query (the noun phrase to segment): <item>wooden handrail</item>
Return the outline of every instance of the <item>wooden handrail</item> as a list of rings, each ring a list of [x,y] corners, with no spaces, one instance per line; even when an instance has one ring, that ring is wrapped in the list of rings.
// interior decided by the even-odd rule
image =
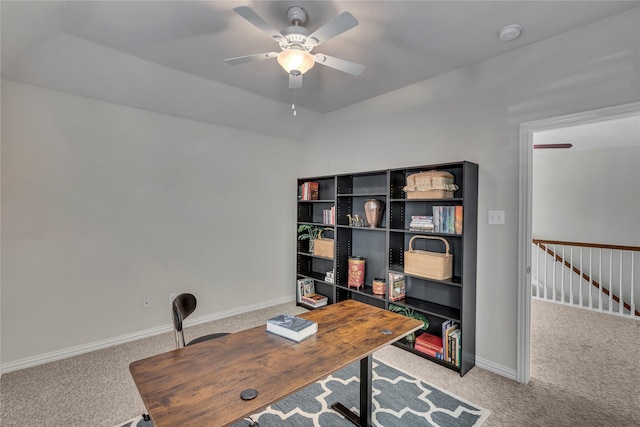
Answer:
[[[596,248],[606,249],[621,250],[636,251],[640,251],[640,246],[633,246],[615,245],[601,244],[589,243],[577,242],[561,241],[551,240],[537,239],[533,239],[534,244],[558,245],[571,246],[583,247]]]
[[[591,278],[590,276],[584,273],[579,269],[567,261],[561,256],[557,254],[552,250],[546,247],[544,243],[551,244],[555,244],[571,246],[593,247],[611,249],[630,250],[640,250],[640,247],[605,245],[597,245],[585,243],[566,242],[556,241],[546,241],[537,239],[533,239],[533,243],[535,244],[545,251],[555,259],[555,261],[560,262],[588,282],[598,289],[601,289],[604,294],[608,296],[610,295],[610,290]],[[614,293],[611,297],[616,303],[620,304],[620,298]],[[627,303],[623,301],[622,303],[624,308],[631,312],[631,306]],[[640,316],[640,311],[635,310],[635,316]],[[621,248],[636,248],[634,249],[619,249]]]

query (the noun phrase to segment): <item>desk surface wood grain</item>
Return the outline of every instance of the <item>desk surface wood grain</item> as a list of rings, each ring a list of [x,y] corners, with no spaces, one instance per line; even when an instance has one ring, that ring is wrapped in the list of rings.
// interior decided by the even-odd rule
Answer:
[[[299,316],[318,322],[318,333],[299,343],[267,332],[264,325],[130,363],[130,371],[145,405],[157,427],[184,426],[224,426],[229,425],[354,362],[420,328],[423,323],[407,317],[352,300],[348,300],[311,311]],[[240,398],[241,391],[248,388],[257,389],[258,395],[254,400],[244,401]]]

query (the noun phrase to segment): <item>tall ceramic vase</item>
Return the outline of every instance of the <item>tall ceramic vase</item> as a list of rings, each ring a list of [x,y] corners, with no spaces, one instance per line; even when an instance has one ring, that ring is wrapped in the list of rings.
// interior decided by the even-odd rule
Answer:
[[[364,204],[364,209],[365,215],[367,222],[368,227],[373,228],[378,228],[380,222],[384,208],[384,203],[377,199],[367,199]]]

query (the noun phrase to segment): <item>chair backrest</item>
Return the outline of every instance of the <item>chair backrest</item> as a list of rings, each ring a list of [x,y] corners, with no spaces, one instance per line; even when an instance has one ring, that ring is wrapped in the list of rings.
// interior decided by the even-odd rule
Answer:
[[[195,311],[197,303],[196,297],[189,293],[184,293],[179,295],[173,300],[172,309],[173,313],[174,331],[176,339],[176,344],[178,348],[185,347],[185,342],[183,330],[183,321]]]

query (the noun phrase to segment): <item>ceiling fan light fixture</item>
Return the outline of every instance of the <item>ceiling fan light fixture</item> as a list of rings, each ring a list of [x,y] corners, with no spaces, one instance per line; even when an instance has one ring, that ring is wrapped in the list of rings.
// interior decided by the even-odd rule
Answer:
[[[313,55],[305,51],[296,49],[287,49],[279,53],[277,57],[278,62],[287,73],[301,75],[305,73],[314,66],[315,62]]]

